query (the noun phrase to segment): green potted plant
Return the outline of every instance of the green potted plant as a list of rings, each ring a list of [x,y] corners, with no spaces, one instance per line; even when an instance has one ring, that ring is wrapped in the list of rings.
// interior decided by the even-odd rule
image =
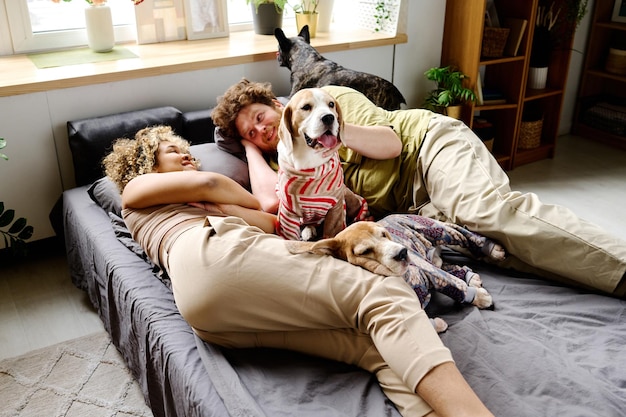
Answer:
[[[26,245],[25,241],[29,239],[32,235],[34,230],[32,226],[28,225],[26,219],[21,217],[14,221],[15,215],[15,210],[11,209],[6,209],[5,211],[4,203],[0,201],[0,234],[2,235],[4,242],[4,248],[11,248],[14,254],[24,254],[26,251]],[[6,141],[4,138],[0,138],[0,149],[3,149],[6,145]],[[0,152],[0,158],[8,161],[8,157],[4,154]]]
[[[302,0],[293,7],[295,13],[298,34],[305,25],[309,25],[309,30],[310,38],[314,38],[316,36],[318,19],[319,19],[319,15],[317,11],[317,7],[319,3],[319,0]]]
[[[286,0],[246,0],[246,3],[252,6],[254,30],[256,34],[267,35],[274,35],[274,28],[282,28],[282,17],[284,9],[289,2]]]
[[[475,92],[464,86],[464,80],[468,79],[467,75],[452,66],[446,66],[442,67],[435,67],[431,68],[424,73],[427,79],[436,82],[436,88],[428,93],[424,102],[424,107],[433,111],[454,117],[459,118],[460,114],[450,114],[452,108],[460,108],[463,104],[474,102],[476,98]]]

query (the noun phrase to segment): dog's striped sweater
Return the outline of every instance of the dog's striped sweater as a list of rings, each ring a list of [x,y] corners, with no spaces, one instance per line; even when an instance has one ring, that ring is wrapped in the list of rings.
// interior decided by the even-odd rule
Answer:
[[[281,166],[278,175],[277,193],[280,202],[277,216],[276,233],[286,239],[291,240],[301,240],[301,226],[318,226],[322,224],[328,211],[338,203],[343,204],[344,214],[346,210],[344,194],[345,190],[343,172],[338,155],[334,155],[328,162],[321,166],[314,168],[298,170],[292,167]],[[368,211],[367,204],[364,198],[358,196],[361,206],[355,220],[360,220]]]

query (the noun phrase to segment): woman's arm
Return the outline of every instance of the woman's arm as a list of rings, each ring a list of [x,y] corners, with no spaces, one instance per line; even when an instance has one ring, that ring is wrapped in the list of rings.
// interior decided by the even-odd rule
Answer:
[[[342,138],[344,145],[353,150],[366,157],[374,159],[389,159],[397,157],[401,153],[402,147],[402,143],[392,128],[388,126],[361,126],[348,123],[344,123]]]
[[[251,142],[246,140],[241,140],[245,149],[247,158],[251,189],[254,196],[259,200],[262,210],[269,213],[277,213],[278,209],[278,198],[276,192],[276,186],[278,179],[277,173],[269,166],[264,158],[262,153],[258,147]]]
[[[236,205],[226,204],[219,204],[218,206],[221,211],[225,214],[242,218],[247,223],[250,225],[257,226],[267,233],[275,233],[276,216],[273,214],[267,213],[263,211],[251,209]]]
[[[233,180],[223,175],[211,172],[195,171],[177,171],[179,172],[151,173],[138,176],[129,182],[122,193],[122,207],[127,208],[134,208],[138,209],[162,204],[183,203],[205,201],[220,204],[231,204],[257,210],[261,208],[259,202],[255,197]]]

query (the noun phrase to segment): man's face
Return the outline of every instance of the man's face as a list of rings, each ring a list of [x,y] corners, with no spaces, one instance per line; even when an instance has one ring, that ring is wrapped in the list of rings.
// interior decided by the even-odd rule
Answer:
[[[264,153],[272,153],[276,151],[279,140],[278,133],[278,129],[281,117],[281,108],[258,103],[254,103],[243,108],[236,117],[235,124],[241,137],[253,143]]]

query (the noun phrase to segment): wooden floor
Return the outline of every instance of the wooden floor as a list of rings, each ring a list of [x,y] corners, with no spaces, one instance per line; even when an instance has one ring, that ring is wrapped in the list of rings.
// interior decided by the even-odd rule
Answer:
[[[72,286],[62,246],[53,241],[39,247],[24,261],[0,259],[0,359],[15,356],[35,349],[92,333],[103,329],[101,321],[90,305],[84,293]],[[544,202],[565,205],[582,217],[603,227],[619,237],[626,239],[626,151],[572,136],[560,137],[555,158],[519,167],[509,173],[513,189],[537,193]]]

